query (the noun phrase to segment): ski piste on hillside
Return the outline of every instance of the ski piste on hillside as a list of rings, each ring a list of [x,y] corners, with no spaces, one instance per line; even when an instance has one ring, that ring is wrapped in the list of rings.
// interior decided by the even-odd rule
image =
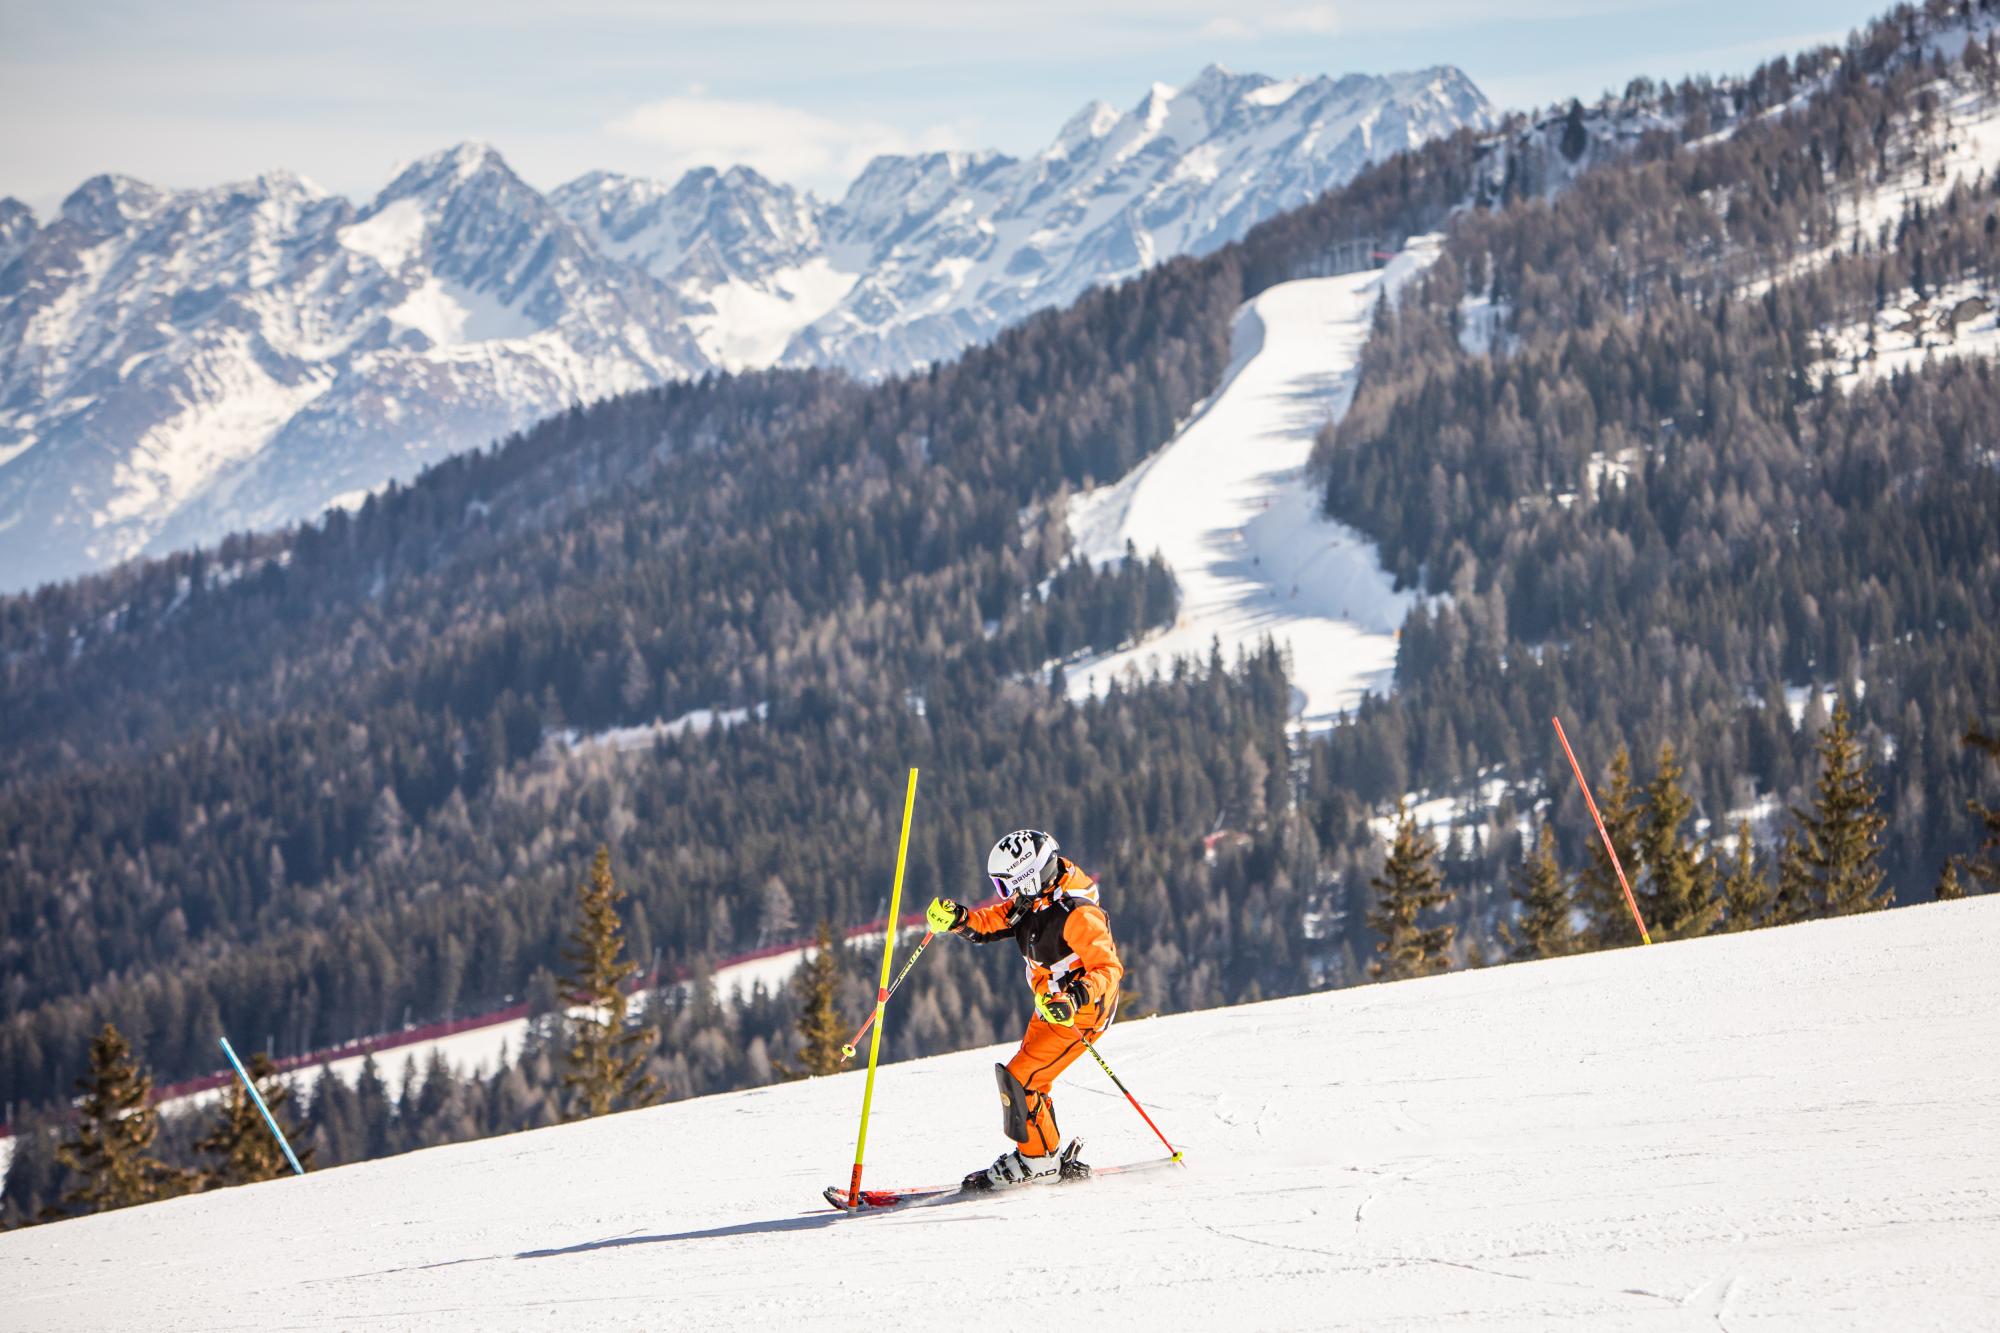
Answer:
[[[1990,963],[2000,899],[1975,899],[1116,1024],[1104,1050],[1187,1152],[1188,1166],[849,1217],[824,1206],[816,1192],[852,1158],[860,1072],[681,1102],[0,1235],[0,1302],[13,1326],[42,1329],[687,1327],[990,1327],[1000,1316],[978,1273],[1001,1268],[1007,1289],[1058,1303],[1064,1320],[1111,1327],[1848,1330],[1993,1328],[2000,1296],[2000,1072],[1980,1054],[2000,1047]],[[885,1182],[956,1179],[970,1138],[993,1131],[992,1065],[1012,1044],[885,1066],[878,1081],[869,1170]],[[1065,1115],[1105,1164],[1145,1160],[1158,1146],[1111,1085],[1087,1064],[1064,1081]]]
[[[1122,559],[1127,549],[1163,556],[1180,586],[1181,611],[1173,625],[1134,644],[1064,664],[1067,691],[1075,700],[1106,692],[1113,682],[1169,671],[1175,658],[1204,659],[1215,645],[1228,659],[1269,638],[1288,651],[1298,726],[1324,730],[1368,693],[1386,694],[1393,681],[1398,631],[1417,599],[1382,568],[1376,546],[1360,533],[1323,515],[1320,493],[1306,472],[1318,432],[1343,417],[1354,395],[1360,357],[1378,302],[1392,299],[1436,260],[1444,238],[1417,235],[1384,268],[1280,283],[1241,306],[1233,328],[1233,359],[1221,386],[1167,444],[1118,481],[1072,498],[1067,519],[1078,552],[1096,563]]]

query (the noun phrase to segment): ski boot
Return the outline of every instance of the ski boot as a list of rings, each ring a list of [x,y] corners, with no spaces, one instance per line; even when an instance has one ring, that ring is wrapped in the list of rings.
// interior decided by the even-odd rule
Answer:
[[[1061,1170],[1061,1163],[1055,1154],[1040,1156],[1025,1156],[1017,1150],[1010,1150],[999,1157],[991,1167],[968,1174],[961,1185],[966,1192],[992,1191],[1031,1183],[1056,1180]]]
[[[1077,1138],[1072,1140],[1061,1153],[1058,1168],[1059,1179],[1064,1182],[1076,1181],[1086,1179],[1091,1175],[1091,1167],[1080,1159],[1081,1139]]]

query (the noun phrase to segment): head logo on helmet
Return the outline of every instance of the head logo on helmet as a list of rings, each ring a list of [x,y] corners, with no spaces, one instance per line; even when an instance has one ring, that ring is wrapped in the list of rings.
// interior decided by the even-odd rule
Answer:
[[[1000,837],[989,853],[988,872],[999,895],[1004,898],[1032,898],[1053,882],[1057,872],[1058,843],[1049,833],[1023,828]]]

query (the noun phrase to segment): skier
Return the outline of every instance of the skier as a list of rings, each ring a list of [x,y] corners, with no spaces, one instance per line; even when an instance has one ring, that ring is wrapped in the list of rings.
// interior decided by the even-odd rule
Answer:
[[[1003,835],[988,854],[988,873],[1002,901],[972,910],[948,898],[934,898],[926,912],[930,928],[982,944],[1012,937],[1023,955],[1036,1009],[1013,1059],[995,1066],[1003,1108],[1003,1129],[1018,1146],[964,1179],[966,1189],[991,1189],[1089,1172],[1076,1158],[1077,1142],[1064,1153],[1049,1093],[1053,1082],[1113,1021],[1123,971],[1095,881],[1060,853],[1056,839],[1044,831],[1025,829]]]

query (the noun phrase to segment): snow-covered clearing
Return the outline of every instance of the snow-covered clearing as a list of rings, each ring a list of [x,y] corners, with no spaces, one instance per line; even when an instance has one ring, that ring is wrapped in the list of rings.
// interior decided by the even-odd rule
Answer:
[[[622,753],[650,749],[658,742],[685,734],[703,735],[716,725],[727,729],[744,723],[754,717],[760,721],[768,715],[768,703],[760,703],[754,706],[725,709],[697,708],[670,720],[659,719],[649,723],[613,728],[585,735],[572,728],[550,733],[546,740],[570,752],[607,749]]]
[[[1397,633],[1415,594],[1397,590],[1366,537],[1321,515],[1319,491],[1304,474],[1318,429],[1343,414],[1353,397],[1356,364],[1378,299],[1425,268],[1438,254],[1439,239],[1425,236],[1382,270],[1280,284],[1245,304],[1235,328],[1235,360],[1222,388],[1168,445],[1118,482],[1074,498],[1068,518],[1077,549],[1099,562],[1122,557],[1128,540],[1144,556],[1158,550],[1173,569],[1182,593],[1181,613],[1174,626],[1138,644],[1065,667],[1071,696],[1101,693],[1121,674],[1143,675],[1183,657],[1205,657],[1216,640],[1229,658],[1269,637],[1290,649],[1301,724],[1323,727],[1369,692],[1386,692],[1393,677]]]
[[[1454,824],[1481,821],[1497,809],[1501,801],[1514,787],[1503,777],[1482,774],[1480,780],[1469,790],[1433,796],[1427,790],[1405,794],[1402,805],[1413,818],[1419,831],[1429,833],[1438,844],[1444,845]],[[1371,817],[1369,825],[1384,843],[1393,843],[1400,820],[1396,811]],[[1524,794],[1520,798],[1526,808],[1533,809],[1533,798]]]
[[[1848,389],[1863,387],[1878,379],[1921,369],[1927,362],[1955,357],[2000,357],[2000,319],[1989,296],[1977,281],[1967,280],[1935,289],[1928,298],[1919,298],[1907,288],[1869,319],[1826,331],[1822,336],[1823,355],[1813,370],[1832,385]],[[1871,355],[1870,332],[1875,336]]]
[[[1104,1039],[1103,1053],[1187,1151],[1189,1167],[848,1219],[818,1206],[818,1189],[846,1178],[862,1084],[858,1073],[725,1095],[0,1235],[0,1303],[15,1326],[47,1329],[702,1327],[994,1327],[1027,1300],[1083,1327],[1877,1330],[1994,1328],[2000,1291],[2000,1090],[2000,1008],[1991,1003],[1991,949],[2000,900],[1989,898],[1125,1024]],[[878,1079],[867,1179],[879,1185],[951,1180],[1000,1150],[989,1049],[887,1067]],[[1057,1085],[1063,1121],[1100,1165],[1154,1158],[1158,1144],[1088,1059]],[[981,961],[1012,981],[1016,966],[996,955]]]

